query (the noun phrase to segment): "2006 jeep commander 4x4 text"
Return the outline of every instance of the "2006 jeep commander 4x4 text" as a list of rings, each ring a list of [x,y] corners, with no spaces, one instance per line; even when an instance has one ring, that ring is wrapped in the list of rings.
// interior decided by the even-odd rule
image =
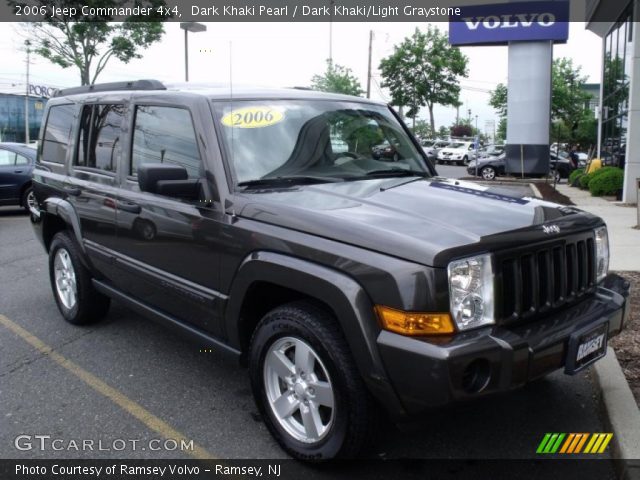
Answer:
[[[110,297],[192,336],[202,346],[219,348],[247,362],[256,401],[271,433],[292,456],[310,459],[355,456],[372,437],[373,417],[378,404],[399,418],[452,402],[510,389],[561,368],[573,375],[605,354],[607,338],[622,330],[629,282],[608,273],[608,236],[602,219],[582,211],[438,176],[417,142],[390,108],[366,99],[298,90],[173,89],[151,80],[67,89],[47,103],[33,183],[37,202],[30,218],[49,256],[50,276],[55,299],[64,318],[74,324],[94,322],[107,313]],[[395,146],[395,158],[374,158],[373,147],[385,143]]]

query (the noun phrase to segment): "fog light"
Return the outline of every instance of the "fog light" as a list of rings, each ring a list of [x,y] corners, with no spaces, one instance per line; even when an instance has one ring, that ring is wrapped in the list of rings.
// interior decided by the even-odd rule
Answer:
[[[384,329],[392,332],[410,336],[431,335],[444,335],[454,333],[455,329],[450,314],[446,313],[431,313],[407,312],[382,306],[376,306],[375,310],[380,321]]]
[[[462,387],[465,392],[471,394],[478,393],[485,389],[489,382],[491,377],[490,366],[488,360],[484,359],[476,359],[469,364],[464,370],[462,380]]]

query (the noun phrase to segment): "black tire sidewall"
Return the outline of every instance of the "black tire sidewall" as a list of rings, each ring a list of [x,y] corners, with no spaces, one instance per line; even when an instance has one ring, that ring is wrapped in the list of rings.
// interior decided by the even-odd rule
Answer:
[[[25,190],[22,195],[21,200],[21,205],[23,209],[30,213],[30,209],[28,203],[28,197],[29,195],[33,190],[34,189],[30,186],[25,189]]]
[[[51,244],[49,259],[49,267],[50,279],[53,295],[60,311],[64,318],[71,323],[75,323],[81,303],[80,293],[79,276],[73,249],[68,247],[71,241],[66,234],[57,234]],[[76,303],[72,309],[67,308],[62,302],[57,292],[55,277],[55,272],[54,263],[57,252],[62,249],[66,250],[69,255],[73,267],[76,280]]]
[[[111,299],[96,291],[92,283],[92,278],[88,269],[82,261],[81,252],[77,244],[69,232],[64,231],[56,234],[53,238],[49,251],[49,274],[53,295],[60,312],[66,321],[75,325],[82,325],[95,323],[107,314]],[[64,306],[58,295],[55,283],[54,264],[55,255],[62,247],[68,252],[74,271],[76,283],[76,304],[70,309]]]
[[[333,357],[333,353],[324,346],[321,339],[309,328],[297,321],[277,316],[276,312],[272,312],[265,317],[263,326],[259,327],[252,341],[249,364],[252,388],[257,405],[269,430],[284,449],[297,458],[308,460],[321,460],[339,456],[348,433],[349,419],[348,409],[350,393],[342,370],[336,366],[341,361]],[[321,359],[330,377],[334,393],[335,403],[333,424],[329,433],[319,442],[312,444],[306,444],[291,437],[279,424],[268,404],[263,377],[264,360],[272,344],[279,339],[287,336],[299,338],[309,344]]]

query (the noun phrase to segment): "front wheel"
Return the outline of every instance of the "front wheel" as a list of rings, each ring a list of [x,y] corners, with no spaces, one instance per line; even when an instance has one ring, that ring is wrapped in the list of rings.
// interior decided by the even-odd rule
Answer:
[[[464,156],[463,161],[464,162],[462,162],[464,166],[467,166],[469,164],[469,160],[468,156]]]
[[[481,170],[481,172],[482,178],[486,180],[494,180],[496,176],[496,172],[494,168],[489,166],[485,167]]]
[[[346,342],[335,319],[324,310],[309,302],[296,302],[274,309],[261,320],[252,338],[249,362],[251,381],[254,398],[268,428],[283,449],[295,458],[314,461],[338,458],[356,457],[372,439],[375,426],[375,406],[358,373]]]

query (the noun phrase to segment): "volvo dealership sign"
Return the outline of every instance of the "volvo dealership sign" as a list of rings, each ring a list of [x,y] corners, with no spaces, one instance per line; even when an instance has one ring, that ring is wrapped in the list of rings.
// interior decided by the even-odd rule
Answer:
[[[557,43],[567,42],[569,30],[569,1],[559,1],[525,2],[517,2],[463,7],[461,17],[450,17],[449,32],[449,40],[452,45],[476,45],[507,44],[512,41],[553,41]]]

